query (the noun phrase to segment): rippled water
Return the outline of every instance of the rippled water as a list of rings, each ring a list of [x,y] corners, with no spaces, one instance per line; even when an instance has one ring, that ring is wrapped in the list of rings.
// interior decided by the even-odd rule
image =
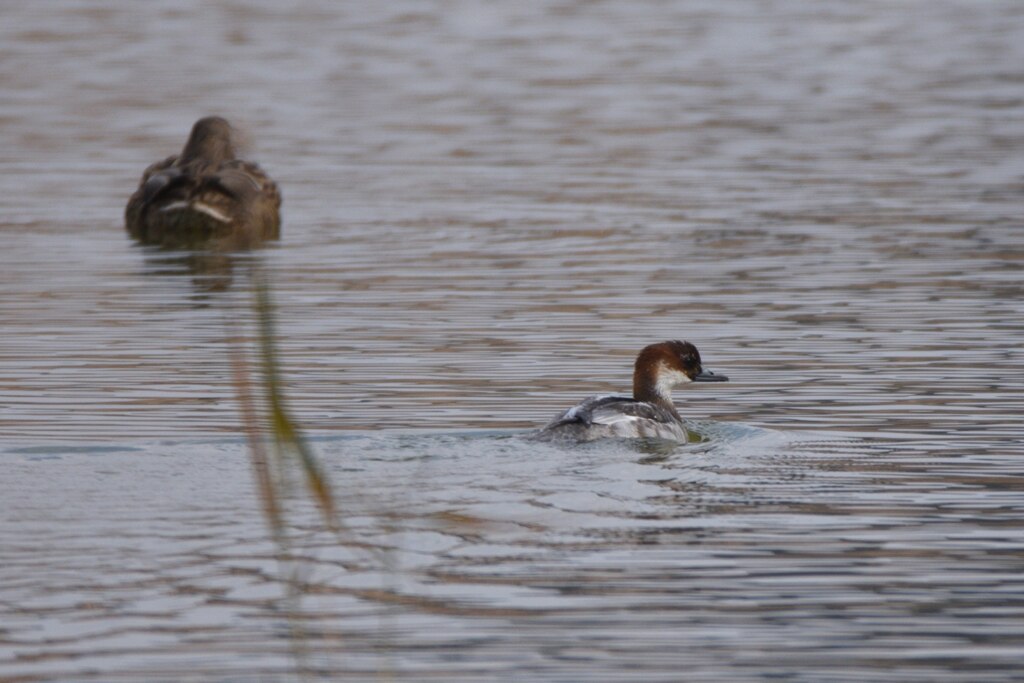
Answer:
[[[289,680],[302,665],[316,677],[356,680],[1018,680],[1024,667],[1024,427],[1024,272],[1024,7],[1012,2],[813,3],[739,1],[732,3],[252,3],[29,2],[0,8],[0,193],[0,459],[0,680]],[[336,484],[347,529],[333,537],[298,500],[296,549],[309,587],[298,608],[289,601],[260,510],[233,400],[224,319],[247,311],[246,272],[255,259],[272,279],[289,399]],[[250,149],[285,192],[282,243],[237,261],[170,254],[130,244],[120,214],[145,165],[179,148],[193,120],[223,113],[251,133]],[[629,389],[632,357],[646,342],[687,338],[732,382],[680,391],[679,405],[708,440],[675,448],[613,442],[568,451],[523,440],[520,435],[586,394]]]

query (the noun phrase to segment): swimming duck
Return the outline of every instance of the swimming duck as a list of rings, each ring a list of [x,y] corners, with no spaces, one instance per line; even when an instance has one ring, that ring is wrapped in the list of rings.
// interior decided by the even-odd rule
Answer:
[[[139,187],[129,200],[125,214],[127,230],[131,236],[143,243],[179,248],[207,247],[242,248],[253,246],[262,241],[279,237],[281,195],[275,182],[254,163],[237,159],[231,124],[223,118],[214,116],[200,119],[194,125],[186,145],[180,154],[152,164],[143,174]]]
[[[667,341],[649,345],[640,351],[635,363],[632,398],[613,395],[592,396],[558,415],[535,436],[545,440],[590,441],[603,438],[628,438],[651,437],[684,442],[688,440],[687,430],[672,401],[671,390],[678,385],[693,382],[725,382],[728,378],[703,368],[699,352],[693,344],[685,341]]]

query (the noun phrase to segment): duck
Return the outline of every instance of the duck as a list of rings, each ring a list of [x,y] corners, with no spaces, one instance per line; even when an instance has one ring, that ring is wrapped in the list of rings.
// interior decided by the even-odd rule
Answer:
[[[689,441],[689,434],[673,402],[671,392],[675,387],[693,382],[726,382],[728,377],[704,368],[699,351],[691,342],[671,340],[648,345],[639,352],[634,365],[632,397],[616,395],[600,395],[588,397],[576,405],[561,412],[534,436],[540,440],[557,441],[586,442],[609,438],[654,438],[682,442]]]
[[[247,248],[265,241],[279,238],[281,195],[277,185],[257,164],[236,158],[235,130],[225,118],[209,115],[196,121],[182,152],[150,165],[143,174],[137,190],[130,197],[125,212],[125,223],[129,235],[141,243],[173,248]]]

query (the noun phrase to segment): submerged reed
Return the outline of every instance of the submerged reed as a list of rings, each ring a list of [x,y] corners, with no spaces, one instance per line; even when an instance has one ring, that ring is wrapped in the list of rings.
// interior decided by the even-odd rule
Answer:
[[[259,373],[255,380],[244,336],[239,333],[238,322],[228,319],[229,343],[234,387],[264,514],[275,537],[282,542],[285,529],[283,501],[289,492],[289,468],[297,462],[303,475],[306,487],[328,528],[336,531],[336,506],[333,491],[327,476],[308,444],[298,424],[288,409],[282,383],[282,373],[277,353],[274,307],[266,277],[254,263],[250,278],[255,322]],[[256,397],[262,388],[262,402]]]
[[[291,635],[289,639],[298,672],[304,678],[312,673],[309,666],[305,635],[299,618],[301,598],[307,589],[303,562],[292,550],[286,506],[292,487],[291,469],[298,464],[308,491],[328,529],[337,533],[335,496],[327,476],[287,407],[277,350],[274,309],[268,282],[258,264],[252,263],[249,270],[252,300],[252,312],[255,321],[257,364],[250,362],[250,341],[241,331],[245,315],[225,318],[234,389],[263,512],[278,551],[277,556],[287,591],[286,608]]]

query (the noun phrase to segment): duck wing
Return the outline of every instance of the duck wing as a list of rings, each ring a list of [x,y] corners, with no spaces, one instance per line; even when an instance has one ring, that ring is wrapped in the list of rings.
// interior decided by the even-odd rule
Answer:
[[[263,240],[279,237],[281,195],[276,183],[254,163],[237,160],[232,160],[211,171],[201,178],[195,191],[196,198],[209,205],[221,207],[238,221],[252,226]]]
[[[611,425],[643,419],[661,423],[676,423],[675,418],[667,411],[653,404],[639,401],[629,397],[610,395],[588,397],[577,405],[558,415],[546,428],[548,429],[574,423],[585,425]]]
[[[181,166],[180,157],[172,156],[147,168],[139,187],[129,200],[125,215],[129,234],[144,241],[187,246],[213,235],[236,234],[238,246],[279,237],[281,196],[277,185],[254,163],[231,159],[223,162],[195,161]],[[190,211],[193,218],[172,218],[164,213]]]

